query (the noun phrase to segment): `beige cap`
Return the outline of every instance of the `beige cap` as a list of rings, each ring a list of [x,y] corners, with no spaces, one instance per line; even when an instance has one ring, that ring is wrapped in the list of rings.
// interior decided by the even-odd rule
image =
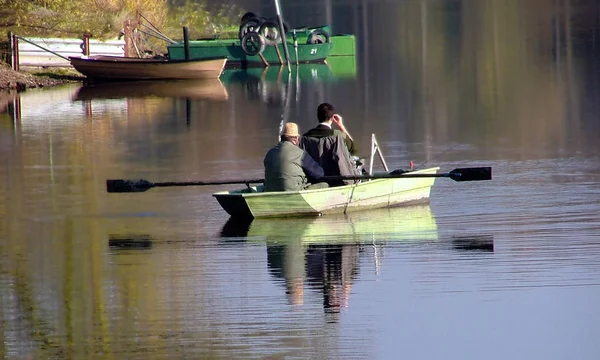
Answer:
[[[291,122],[287,122],[284,126],[283,128],[282,135],[289,136],[299,136],[298,124]]]

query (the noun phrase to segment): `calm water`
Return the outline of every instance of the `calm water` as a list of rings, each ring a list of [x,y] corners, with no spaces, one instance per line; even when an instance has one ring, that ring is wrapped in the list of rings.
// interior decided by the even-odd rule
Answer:
[[[600,4],[590,1],[424,1],[360,1],[283,4],[291,24],[332,22],[337,31],[358,33],[358,57],[348,63],[301,67],[300,73],[277,73],[225,73],[222,82],[130,85],[90,89],[77,84],[0,97],[0,355],[12,359],[49,358],[72,359],[96,358],[319,359],[599,359],[600,355],[600,129],[599,25]],[[465,166],[493,166],[493,181],[460,183],[447,179],[436,179],[429,205],[372,211],[311,219],[260,220],[248,224],[230,220],[210,194],[233,186],[162,188],[136,194],[106,194],[104,180],[118,178],[169,181],[250,179],[262,177],[262,156],[276,142],[280,121],[297,121],[303,131],[316,124],[315,108],[322,100],[334,103],[343,115],[364,156],[369,156],[370,134],[375,133],[390,168],[436,165],[446,171]]]

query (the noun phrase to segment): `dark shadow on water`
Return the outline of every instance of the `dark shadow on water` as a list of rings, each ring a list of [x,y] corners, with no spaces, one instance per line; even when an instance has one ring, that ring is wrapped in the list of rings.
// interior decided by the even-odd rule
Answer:
[[[247,236],[251,225],[254,219],[246,218],[240,218],[230,217],[227,221],[222,228],[219,236],[227,241],[236,241],[233,239],[226,239],[228,238],[243,238]],[[238,241],[243,241],[243,239],[238,239]]]
[[[126,234],[109,234],[109,240],[108,244],[110,248],[115,249],[148,249],[152,247],[152,238],[148,235]]]
[[[494,239],[493,235],[486,234],[484,235],[455,236],[452,237],[452,248],[456,250],[469,251],[494,252]]]

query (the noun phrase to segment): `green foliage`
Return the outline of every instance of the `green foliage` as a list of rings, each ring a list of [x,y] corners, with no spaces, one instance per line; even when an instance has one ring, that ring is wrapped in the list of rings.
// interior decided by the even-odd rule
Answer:
[[[176,2],[169,10],[167,19],[164,25],[164,33],[171,35],[175,38],[182,39],[182,28],[187,26],[190,39],[194,39],[206,37],[221,37],[228,36],[232,33],[237,34],[239,24],[239,20],[244,13],[243,9],[236,6],[219,6],[208,9],[206,5],[192,0],[187,0],[184,2]]]
[[[213,36],[237,30],[237,25],[243,10],[235,6],[220,6],[208,8],[206,4],[190,0],[180,1],[154,0],[0,0],[0,28],[4,33],[12,32],[22,36],[57,37],[80,37],[86,32],[98,39],[114,38],[118,36],[125,20],[139,19],[138,13],[142,14],[164,33],[181,39],[182,26],[187,26],[191,37]]]
[[[112,30],[109,13],[100,10],[94,1],[88,0],[73,1],[69,0],[34,0],[30,1],[8,0],[0,0],[0,14],[5,21],[0,21],[0,26],[5,32],[11,31],[22,36],[58,36],[62,37],[75,35],[80,36],[83,32],[88,31],[95,35],[100,35]]]

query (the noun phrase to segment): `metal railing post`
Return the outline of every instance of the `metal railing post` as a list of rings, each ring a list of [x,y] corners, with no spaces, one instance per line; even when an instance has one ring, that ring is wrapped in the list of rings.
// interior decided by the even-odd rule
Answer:
[[[18,42],[18,38],[15,34],[11,33],[11,40],[10,38],[11,46],[11,65],[13,70],[15,71],[19,71],[19,55]]]
[[[83,46],[82,48],[84,57],[85,56],[89,56],[90,54],[90,41],[89,41],[91,34],[89,33],[84,33],[83,36]]]

